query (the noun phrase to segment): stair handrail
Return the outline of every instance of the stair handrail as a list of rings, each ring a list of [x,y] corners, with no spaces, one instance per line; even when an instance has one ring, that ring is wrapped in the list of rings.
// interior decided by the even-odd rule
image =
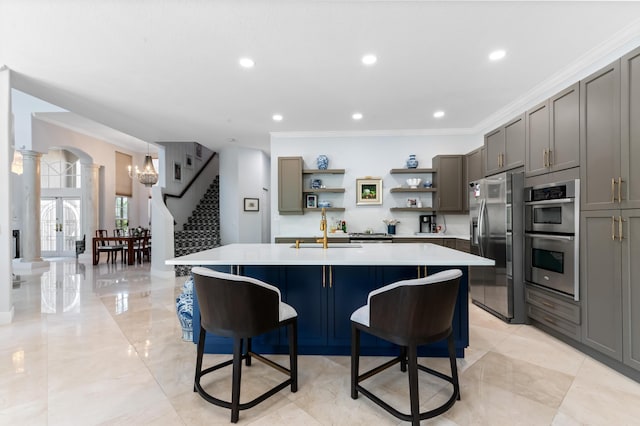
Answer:
[[[213,152],[211,156],[207,160],[197,173],[195,174],[186,187],[182,190],[180,194],[176,195],[173,194],[163,193],[163,201],[166,206],[167,197],[178,198],[182,198],[187,191],[189,190],[192,185],[208,166],[209,164],[217,154],[217,152]]]

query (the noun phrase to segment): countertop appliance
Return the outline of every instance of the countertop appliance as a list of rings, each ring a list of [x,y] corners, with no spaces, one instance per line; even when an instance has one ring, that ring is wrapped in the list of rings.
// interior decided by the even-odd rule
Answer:
[[[435,215],[420,215],[419,218],[419,234],[430,233],[434,232],[433,231],[433,227],[435,224]]]
[[[391,243],[394,237],[390,234],[384,233],[350,233],[349,236],[350,242],[361,243],[382,243],[387,242]]]
[[[525,281],[529,284],[536,285],[573,298],[575,302],[579,300],[579,240],[579,180],[573,180],[564,182],[553,183],[525,188]]]
[[[470,219],[471,253],[495,260],[495,267],[471,267],[469,273],[469,279],[472,302],[507,322],[514,323],[524,323],[526,319],[524,296],[524,258],[523,254],[524,222],[523,200],[524,188],[524,172],[519,171],[503,173],[475,181],[470,183],[469,201]]]

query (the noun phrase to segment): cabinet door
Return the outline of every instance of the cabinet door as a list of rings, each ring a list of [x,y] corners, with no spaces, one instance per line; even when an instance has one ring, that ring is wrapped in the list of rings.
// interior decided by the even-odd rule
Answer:
[[[504,170],[507,170],[524,166],[525,156],[525,117],[523,113],[522,115],[513,120],[505,125],[505,149],[502,164]]]
[[[463,183],[468,187],[469,182],[473,182],[483,178],[484,176],[483,164],[484,160],[483,156],[484,150],[483,148],[479,148],[466,155],[467,180]]]
[[[281,215],[286,215],[303,214],[302,191],[302,170],[303,162],[302,157],[278,157],[278,208]]]
[[[556,171],[579,166],[580,152],[580,106],[579,83],[576,83],[550,99],[549,103],[551,120],[550,147],[550,153],[548,159],[551,171]]]
[[[620,207],[615,201],[616,191],[613,181],[621,176],[620,125],[620,60],[612,64],[586,78],[580,82],[580,127],[581,201],[582,210],[608,209]]]
[[[325,346],[327,341],[327,307],[328,267],[324,267],[324,275],[322,266],[287,266],[285,270],[287,287],[286,298],[285,302],[294,307],[298,313],[298,341],[300,346]]]
[[[526,149],[525,176],[534,176],[548,172],[548,155],[550,140],[549,113],[549,104],[546,100],[545,102],[537,106],[526,112],[526,132],[525,143]]]
[[[640,208],[640,163],[640,47],[623,57],[621,73],[622,79],[622,132],[621,136],[622,144],[622,175],[623,181],[621,191],[623,208]]]
[[[438,212],[457,212],[459,213],[463,211],[462,194],[462,155],[440,155],[433,158],[432,164],[436,170],[436,199],[434,204],[435,208]]]
[[[376,282],[375,269],[367,266],[327,266],[330,271],[330,283],[328,289],[328,306],[329,310],[328,339],[329,345],[337,345],[349,347],[351,343],[351,324],[350,317],[356,309],[366,304],[369,292],[380,286]],[[361,346],[375,346],[377,339],[363,332],[361,339]]]
[[[581,213],[580,252],[580,272],[583,325],[583,343],[615,359],[622,361],[622,304],[621,263],[621,245],[619,241],[613,239],[617,230],[617,224],[613,218],[619,216],[621,210],[609,210],[607,211],[589,211]]]
[[[625,350],[623,359],[626,364],[640,371],[640,262],[637,261],[640,257],[640,210],[636,209],[631,210],[622,210],[623,226],[622,239],[622,255],[623,311],[623,338]]]
[[[505,135],[504,128],[499,128],[485,135],[485,172],[487,177],[501,171],[502,157],[504,155],[505,139]]]

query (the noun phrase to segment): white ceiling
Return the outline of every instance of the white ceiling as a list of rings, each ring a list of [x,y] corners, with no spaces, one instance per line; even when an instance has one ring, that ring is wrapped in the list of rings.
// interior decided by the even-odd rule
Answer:
[[[0,62],[13,70],[13,87],[144,141],[197,141],[215,150],[229,142],[269,150],[269,132],[391,132],[411,129],[443,133],[479,132],[529,102],[540,100],[591,66],[640,43],[640,2],[582,2],[289,1],[275,0],[253,1],[175,0],[137,1],[60,1],[0,0]],[[487,55],[496,48],[506,49],[506,59],[491,63]],[[378,64],[366,68],[359,60],[365,53],[377,54]],[[241,69],[237,60],[245,55],[255,59],[255,69]],[[438,108],[447,112],[443,119],[435,119],[432,115]],[[350,116],[358,110],[365,117],[356,123]],[[285,119],[277,124],[271,118],[274,113],[281,113]]]

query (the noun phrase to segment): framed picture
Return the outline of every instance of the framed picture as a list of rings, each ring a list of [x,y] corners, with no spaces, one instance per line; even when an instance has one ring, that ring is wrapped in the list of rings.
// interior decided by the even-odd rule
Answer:
[[[195,152],[196,158],[202,159],[202,145],[201,145],[198,143],[196,143],[195,146]]]
[[[306,208],[317,208],[318,206],[317,204],[318,196],[314,194],[307,194],[306,197]]]
[[[190,154],[186,154],[185,161],[185,168],[190,169],[194,168],[193,167],[193,156]]]
[[[182,166],[180,162],[174,162],[173,173],[174,182],[175,181],[179,182],[182,180],[182,176],[181,172],[182,170]]]
[[[357,196],[356,205],[382,205],[382,178],[365,177],[356,179],[356,192]]]
[[[259,199],[257,198],[244,198],[244,211],[259,211]]]

